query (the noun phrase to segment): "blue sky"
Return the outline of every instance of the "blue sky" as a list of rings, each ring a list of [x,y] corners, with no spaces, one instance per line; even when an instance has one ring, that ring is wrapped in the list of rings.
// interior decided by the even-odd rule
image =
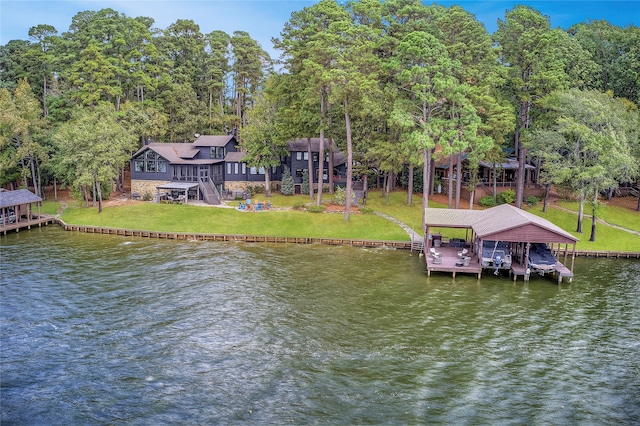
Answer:
[[[67,1],[45,0],[0,0],[0,46],[13,39],[27,40],[29,28],[41,24],[53,25],[60,33],[68,30],[72,17],[82,11],[111,8],[130,17],[145,16],[154,18],[156,28],[164,29],[179,19],[190,19],[197,23],[203,33],[221,29],[230,34],[237,30],[247,31],[252,37],[260,42],[263,48],[275,56],[271,41],[271,37],[277,37],[292,13],[316,2],[300,0],[201,0],[197,1],[159,0],[89,0]],[[504,17],[505,11],[517,4],[528,4],[549,17],[552,27],[566,28],[575,23],[591,20],[605,19],[617,26],[640,25],[640,0],[608,1],[526,1],[490,0],[486,1],[460,0],[456,1],[437,1],[436,3],[446,6],[458,4],[476,16],[492,34],[497,28],[497,20]]]

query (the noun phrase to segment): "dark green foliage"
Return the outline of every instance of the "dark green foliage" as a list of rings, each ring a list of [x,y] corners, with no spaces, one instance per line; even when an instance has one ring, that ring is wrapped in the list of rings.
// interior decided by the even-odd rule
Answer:
[[[294,182],[292,177],[288,169],[285,169],[282,176],[281,187],[281,193],[284,195],[293,195],[294,193]]]
[[[527,204],[529,207],[533,207],[537,205],[539,201],[538,197],[534,196],[528,196],[526,200]]]
[[[324,211],[326,207],[322,205],[309,205],[311,206],[307,206],[306,209],[308,212],[315,213],[319,213],[324,212]]]
[[[482,197],[479,201],[480,206],[487,207],[492,207],[496,206],[496,201],[493,196],[484,196],[486,197]]]
[[[309,178],[308,171],[305,169],[303,172],[301,190],[302,194],[309,194],[310,191],[309,186]]]

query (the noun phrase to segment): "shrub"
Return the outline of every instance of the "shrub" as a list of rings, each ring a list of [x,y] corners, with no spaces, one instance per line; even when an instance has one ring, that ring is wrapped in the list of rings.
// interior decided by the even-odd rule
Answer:
[[[294,185],[294,181],[288,169],[285,169],[282,176],[281,187],[281,193],[284,195],[293,195],[295,189]]]
[[[487,207],[492,207],[496,206],[496,202],[493,196],[484,196],[486,197],[482,197],[479,201],[480,206]]]
[[[305,169],[304,168],[302,176],[301,193],[303,194],[307,194],[307,196],[310,192],[310,187],[308,171],[309,170]]]
[[[147,192],[144,193],[142,198],[144,202],[145,201],[150,201],[154,198],[153,197],[151,193],[147,191]]]
[[[498,203],[501,204],[510,204],[514,202],[515,200],[515,191],[512,189],[508,189],[498,195]]]
[[[333,199],[334,203],[342,206],[346,205],[346,188],[340,186],[336,186],[334,193],[334,197]],[[355,193],[356,192],[352,191],[352,203],[356,202],[355,201]]]
[[[294,209],[298,210],[304,208],[305,205],[304,202],[300,201],[298,201],[294,203],[293,208]]]
[[[528,205],[528,206],[533,207],[537,205],[539,201],[538,197],[534,196],[531,196],[527,197],[526,201]]]
[[[248,185],[247,187],[247,191],[253,196],[257,194],[263,194],[265,191],[265,186],[263,185],[258,184],[254,185]]]
[[[326,207],[322,205],[311,205],[306,207],[306,210],[312,213],[319,213],[324,212],[324,211]]]

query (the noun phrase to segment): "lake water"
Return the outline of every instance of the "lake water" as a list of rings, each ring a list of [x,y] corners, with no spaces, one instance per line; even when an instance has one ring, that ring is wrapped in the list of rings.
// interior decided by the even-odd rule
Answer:
[[[558,285],[544,278],[534,278],[527,284],[487,274],[480,282],[474,276],[426,275],[423,259],[407,251],[300,245],[170,241],[72,233],[53,226],[0,237],[1,424],[145,424],[560,424],[640,424],[640,261],[577,258],[574,283]]]

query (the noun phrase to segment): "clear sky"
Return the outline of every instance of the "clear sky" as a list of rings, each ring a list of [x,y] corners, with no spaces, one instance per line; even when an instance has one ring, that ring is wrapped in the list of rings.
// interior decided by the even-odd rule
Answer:
[[[130,17],[143,16],[154,18],[156,28],[163,29],[180,19],[192,19],[204,34],[218,29],[231,34],[237,30],[246,31],[263,46],[272,56],[276,56],[270,39],[279,36],[285,22],[289,20],[291,13],[311,5],[317,1],[293,0],[184,0],[82,0],[68,1],[46,0],[0,0],[0,46],[14,39],[28,40],[28,32],[31,27],[41,24],[53,25],[60,34],[68,30],[73,16],[82,11],[111,8]],[[573,0],[557,1],[468,0],[450,1],[435,1],[444,6],[458,4],[471,13],[492,33],[497,29],[497,20],[504,17],[505,11],[517,4],[528,4],[550,18],[551,26],[566,28],[578,22],[603,19],[622,27],[632,24],[638,27],[640,20],[640,0],[606,1]]]

